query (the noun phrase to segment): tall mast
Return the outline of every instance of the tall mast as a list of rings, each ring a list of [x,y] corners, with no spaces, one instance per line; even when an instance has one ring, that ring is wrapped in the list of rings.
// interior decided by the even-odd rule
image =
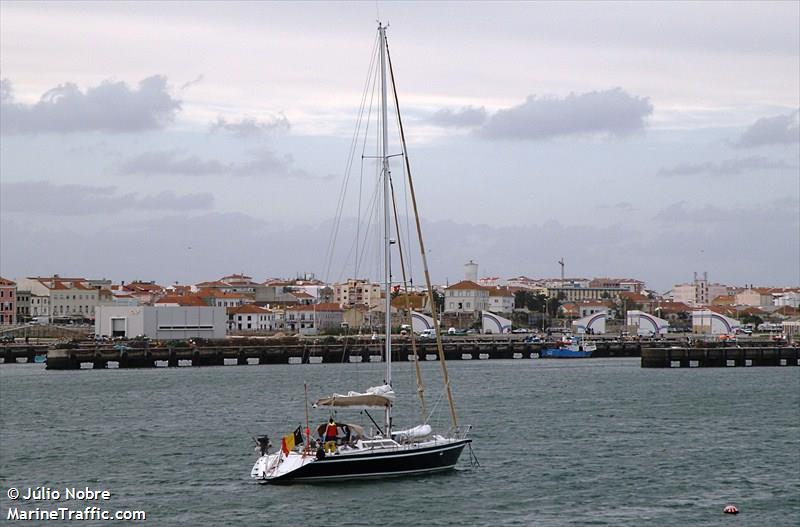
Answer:
[[[389,180],[390,174],[388,156],[388,119],[386,61],[386,44],[385,27],[379,22],[381,90],[381,123],[382,137],[381,156],[383,165],[382,169],[384,192],[384,261],[385,265],[384,274],[385,302],[385,340],[386,384],[391,385],[392,381],[391,374],[391,360],[392,356],[391,341],[391,272],[390,249],[390,220],[389,207],[391,198]],[[386,408],[386,436],[391,438],[391,405]]]

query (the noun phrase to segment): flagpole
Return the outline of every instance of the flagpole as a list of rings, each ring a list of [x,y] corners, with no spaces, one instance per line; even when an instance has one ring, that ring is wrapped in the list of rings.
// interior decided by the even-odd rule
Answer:
[[[309,452],[310,444],[310,432],[309,421],[308,400],[308,396],[307,383],[304,383],[305,403],[306,430],[305,428],[306,435],[306,444],[304,450],[304,454]]]

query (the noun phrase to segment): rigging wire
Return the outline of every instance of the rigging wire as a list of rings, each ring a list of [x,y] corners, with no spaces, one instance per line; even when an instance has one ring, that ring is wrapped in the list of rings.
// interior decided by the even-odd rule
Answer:
[[[372,83],[370,91],[370,100],[366,118],[362,144],[360,164],[358,203],[358,209],[356,223],[356,240],[360,240],[361,223],[362,219],[361,212],[364,172],[364,166],[366,155],[366,144],[369,133],[377,83],[378,73],[377,67],[372,74]],[[354,274],[354,278],[358,278],[360,267],[360,261],[356,260]],[[373,63],[376,64],[378,54],[376,46],[373,58]],[[357,245],[355,254],[359,253]]]
[[[330,273],[333,263],[334,253],[334,249],[338,235],[340,229],[346,194],[349,183],[355,151],[362,123],[370,79],[372,78],[376,69],[378,44],[380,39],[376,36],[371,53],[371,57],[358,114],[351,141],[351,145],[345,167],[344,176],[337,203],[336,213],[331,229],[331,234],[329,239],[326,262],[323,274],[324,279],[328,281],[330,277]]]

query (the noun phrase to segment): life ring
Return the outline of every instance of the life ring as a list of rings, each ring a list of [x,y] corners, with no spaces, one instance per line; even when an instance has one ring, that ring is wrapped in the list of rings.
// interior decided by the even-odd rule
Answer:
[[[737,514],[739,513],[739,509],[734,505],[727,505],[723,510],[724,513],[729,514]]]

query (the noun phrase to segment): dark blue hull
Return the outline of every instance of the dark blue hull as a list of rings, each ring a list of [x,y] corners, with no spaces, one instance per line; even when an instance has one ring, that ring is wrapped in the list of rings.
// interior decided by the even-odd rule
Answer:
[[[315,461],[280,477],[267,480],[268,483],[318,482],[344,480],[396,477],[440,472],[454,468],[464,448],[472,440],[467,439],[451,443],[417,449],[382,452],[370,452],[340,456],[330,455],[323,459]]]

